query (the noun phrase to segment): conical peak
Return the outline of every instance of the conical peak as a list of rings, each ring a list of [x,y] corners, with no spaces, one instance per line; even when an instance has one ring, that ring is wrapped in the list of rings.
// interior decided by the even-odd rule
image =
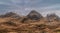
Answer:
[[[41,15],[41,14],[34,10],[33,10],[27,15]]]
[[[34,10],[33,10],[26,16],[29,18],[33,20],[37,20],[42,18],[42,15]]]
[[[39,13],[37,11],[33,10],[29,13]]]

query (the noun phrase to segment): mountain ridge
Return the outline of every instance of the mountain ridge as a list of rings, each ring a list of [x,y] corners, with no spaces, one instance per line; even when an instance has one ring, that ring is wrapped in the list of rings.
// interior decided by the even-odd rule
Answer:
[[[55,32],[59,29],[57,28],[60,28],[60,16],[59,18],[56,14],[52,14],[45,16],[47,17],[43,17],[41,14],[34,10],[32,10],[27,16],[23,16],[23,17],[15,13],[11,12],[7,13],[4,15],[3,14],[3,18],[0,14],[0,33],[8,33],[6,32],[11,33],[9,32],[14,33],[42,33],[40,32],[44,33],[42,32],[49,33],[57,33]]]

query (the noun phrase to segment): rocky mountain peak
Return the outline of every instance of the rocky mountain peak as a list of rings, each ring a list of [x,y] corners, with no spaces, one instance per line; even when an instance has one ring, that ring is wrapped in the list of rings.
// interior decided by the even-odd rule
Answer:
[[[42,18],[42,15],[36,11],[34,10],[33,10],[26,16],[29,18],[33,20],[37,20]]]

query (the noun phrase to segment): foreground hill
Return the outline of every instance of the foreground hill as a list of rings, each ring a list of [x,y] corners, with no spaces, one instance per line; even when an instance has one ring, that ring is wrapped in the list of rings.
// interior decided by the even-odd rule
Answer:
[[[7,13],[4,15],[0,15],[0,33],[59,33],[60,31],[60,19],[56,14],[52,14],[48,15],[45,17],[44,17],[39,13],[34,10],[33,10],[26,16],[20,16],[15,13],[11,12]]]

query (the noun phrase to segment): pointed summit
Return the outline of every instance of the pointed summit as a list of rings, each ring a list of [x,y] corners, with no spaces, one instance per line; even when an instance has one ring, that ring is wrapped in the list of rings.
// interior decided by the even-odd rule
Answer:
[[[33,10],[26,16],[29,18],[33,20],[38,20],[42,18],[42,15],[36,11],[34,10]]]
[[[33,10],[28,14],[32,15],[30,14],[39,14],[40,16],[40,13],[36,12],[38,11]]]

